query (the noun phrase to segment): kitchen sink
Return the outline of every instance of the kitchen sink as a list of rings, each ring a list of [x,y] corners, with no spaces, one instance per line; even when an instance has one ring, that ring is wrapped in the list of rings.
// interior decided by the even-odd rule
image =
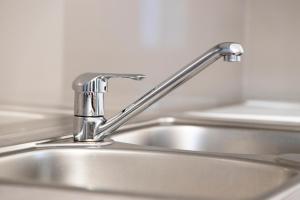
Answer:
[[[279,192],[298,179],[298,171],[290,168],[267,163],[222,157],[206,156],[193,153],[162,151],[152,151],[140,149],[113,148],[109,147],[63,147],[35,149],[12,154],[7,154],[0,157],[0,185],[5,181],[9,183],[29,184],[38,187],[63,188],[67,190],[84,191],[90,191],[94,193],[111,194],[119,195],[119,199],[130,196],[138,198],[161,199],[167,198],[172,199],[235,200],[250,200],[262,199]],[[9,195],[13,196],[18,194],[5,194],[11,190],[4,190],[0,188],[1,196]],[[36,199],[38,194],[31,193]],[[50,196],[44,196],[44,200]]]
[[[297,132],[282,131],[232,127],[223,125],[213,125],[197,121],[168,117],[153,120],[137,122],[124,126],[112,137],[100,142],[74,142],[72,135],[57,137],[55,132],[63,131],[57,128],[48,130],[49,139],[12,146],[0,148],[0,190],[1,198],[13,200],[24,199],[64,200],[83,199],[95,200],[99,199],[120,200],[135,199],[144,200],[165,199],[204,200],[290,200],[299,199],[300,193],[300,167],[296,155],[300,152],[299,137]],[[63,133],[70,133],[72,128],[65,125],[59,125],[66,128]],[[292,159],[297,159],[290,161],[291,157],[275,155],[293,153]]]
[[[292,131],[271,130],[254,128],[240,128],[229,126],[217,126],[207,125],[198,121],[184,120],[173,118],[162,118],[160,119],[141,123],[126,130],[120,132],[112,137],[113,140],[121,142],[140,145],[161,147],[175,149],[223,153],[246,154],[275,154],[300,153],[300,132]]]

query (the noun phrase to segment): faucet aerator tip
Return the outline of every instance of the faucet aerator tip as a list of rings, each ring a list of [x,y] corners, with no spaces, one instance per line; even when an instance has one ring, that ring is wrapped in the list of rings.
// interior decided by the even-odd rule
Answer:
[[[241,56],[239,55],[225,55],[224,57],[224,61],[229,62],[240,62],[241,60]]]

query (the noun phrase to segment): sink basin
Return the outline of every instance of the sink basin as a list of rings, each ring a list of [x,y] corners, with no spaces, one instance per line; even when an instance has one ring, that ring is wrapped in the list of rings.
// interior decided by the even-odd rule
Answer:
[[[269,164],[238,159],[221,158],[209,156],[203,156],[196,154],[151,151],[141,150],[125,150],[98,148],[75,148],[63,147],[65,148],[42,149],[29,151],[0,157],[0,183],[6,182],[24,184],[62,188],[78,191],[78,190],[91,191],[94,193],[112,194],[139,197],[180,199],[227,200],[252,200],[261,199],[271,194],[279,191],[291,182],[298,177],[298,171],[288,168]],[[1,196],[10,195],[17,195],[15,194],[5,194],[5,191],[0,188]],[[30,193],[33,197],[37,198],[38,193]],[[49,198],[49,196],[44,196],[43,199]]]
[[[122,131],[111,138],[116,141],[133,144],[151,146],[163,147],[175,149],[223,153],[250,154],[275,154],[296,153],[300,153],[300,133],[298,132],[273,130],[268,130],[248,128],[239,128],[203,125],[198,123],[184,122],[173,119],[169,120],[161,119],[156,122],[146,122],[141,125],[126,131]]]

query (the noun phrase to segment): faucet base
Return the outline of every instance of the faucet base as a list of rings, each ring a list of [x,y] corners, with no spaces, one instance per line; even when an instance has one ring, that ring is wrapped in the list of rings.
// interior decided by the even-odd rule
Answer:
[[[96,133],[97,127],[98,127],[104,124],[105,124],[106,120],[103,116],[94,117],[90,117],[74,116],[74,122],[73,129],[74,141],[87,142],[91,142],[96,141],[95,136],[98,134]]]

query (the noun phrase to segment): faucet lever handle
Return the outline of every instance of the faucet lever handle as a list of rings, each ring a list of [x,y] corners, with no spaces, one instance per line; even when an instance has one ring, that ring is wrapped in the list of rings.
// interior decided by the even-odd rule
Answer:
[[[75,92],[74,111],[74,115],[76,116],[91,117],[104,116],[104,95],[107,91],[107,83],[110,78],[127,78],[135,80],[142,80],[146,76],[141,74],[125,74],[103,73],[86,73],[78,76],[74,81],[72,87]]]
[[[141,74],[126,74],[106,73],[85,73],[80,75],[74,80],[72,88],[77,92],[86,92],[105,93],[107,90],[107,83],[110,78],[128,78],[134,80],[141,80],[146,77],[145,75]]]
[[[98,78],[100,78],[104,80],[106,79],[107,80],[111,78],[127,78],[135,80],[141,80],[146,77],[145,75],[141,74],[125,74],[109,73],[98,73],[100,74],[96,74]]]

